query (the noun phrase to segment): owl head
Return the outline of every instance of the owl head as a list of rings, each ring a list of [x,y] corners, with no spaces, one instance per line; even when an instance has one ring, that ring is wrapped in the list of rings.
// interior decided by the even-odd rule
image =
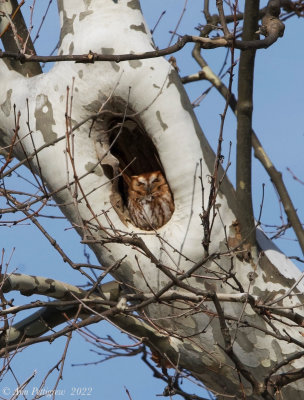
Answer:
[[[145,196],[154,194],[160,190],[161,190],[163,185],[167,185],[165,179],[163,175],[160,171],[155,171],[153,172],[145,173],[138,175],[131,176],[130,181],[128,185],[128,191],[130,195],[132,193],[138,196]]]

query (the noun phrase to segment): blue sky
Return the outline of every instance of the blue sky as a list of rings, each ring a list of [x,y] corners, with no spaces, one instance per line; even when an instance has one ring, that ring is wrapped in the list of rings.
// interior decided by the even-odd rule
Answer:
[[[303,181],[303,157],[304,139],[303,116],[304,95],[302,79],[304,59],[301,38],[303,34],[303,23],[301,19],[294,18],[286,22],[285,36],[269,49],[259,51],[256,59],[253,127],[274,163],[282,172],[295,204],[303,218],[304,186],[295,181],[286,170],[287,166]],[[92,397],[108,400],[128,399],[124,387],[128,388],[133,400],[152,400],[164,390],[164,383],[152,378],[152,374],[138,358],[123,358],[108,361],[97,366],[71,367],[71,364],[96,361],[101,358],[92,353],[93,346],[75,333],[69,349],[63,376],[64,380],[58,387],[66,391],[66,395],[57,397],[60,399],[69,399],[73,387],[92,388]],[[86,284],[77,272],[71,270],[60,258],[36,228],[26,224],[10,228],[1,226],[1,247],[5,248],[5,257],[7,261],[14,247],[15,251],[9,266],[9,271],[46,276],[76,284]],[[62,338],[54,344],[40,344],[24,351],[12,364],[20,382],[24,381],[35,369],[38,375],[29,386],[29,392],[40,383],[49,368],[59,360],[66,341]],[[154,35],[156,44],[161,48],[168,46],[171,35],[168,31],[175,28],[186,0],[143,0],[141,4],[149,26],[153,27],[162,11],[167,10]],[[262,222],[266,224],[280,224],[280,210],[278,201],[270,180],[257,161],[253,162],[253,174],[254,206],[257,213],[260,205],[262,193],[262,183],[266,184]],[[213,148],[216,146],[220,123],[219,114],[224,110],[224,101],[214,88],[196,109],[197,116],[205,133]],[[41,220],[50,232],[55,236],[68,254],[77,262],[85,261],[82,245],[78,244],[79,240],[66,221],[58,220]],[[58,40],[58,29],[55,2],[53,1],[53,9],[46,19],[45,26],[37,43],[38,53],[47,54],[52,50]],[[198,34],[194,27],[203,22],[202,0],[189,0],[186,12],[177,32],[181,34]],[[232,141],[232,166],[229,172],[230,179],[234,181],[234,169],[236,126],[234,117],[229,111],[225,122],[224,144],[224,154],[227,154],[230,140]],[[188,44],[181,52],[175,55],[182,76],[197,72],[198,67],[191,57],[192,44]],[[277,241],[277,245],[289,255],[302,256],[292,234],[288,232],[285,238]],[[225,49],[204,51],[204,56],[212,69],[219,71],[225,54]],[[101,323],[91,329],[104,337],[109,334],[122,343],[126,343],[126,338],[106,323]],[[192,102],[210,86],[206,81],[187,85],[187,91]],[[37,17],[34,28],[39,26],[41,9],[45,9],[49,1],[36,2]],[[2,387],[16,388],[12,378],[8,374],[0,384],[0,393]],[[204,391],[192,385],[189,391],[203,396]],[[6,297],[16,299],[16,303],[25,301],[14,292]],[[27,185],[15,177],[11,182],[12,187],[17,182],[19,188]],[[45,385],[50,389],[57,375]],[[24,8],[27,12],[32,1],[26,1]],[[237,86],[237,73],[234,82],[234,93]],[[90,261],[95,262],[93,255]],[[190,387],[185,381],[184,386]]]

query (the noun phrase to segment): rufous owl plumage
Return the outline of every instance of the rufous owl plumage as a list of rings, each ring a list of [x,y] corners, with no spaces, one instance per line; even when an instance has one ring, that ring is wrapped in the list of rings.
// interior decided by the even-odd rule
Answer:
[[[133,224],[139,228],[145,230],[153,230],[159,228],[169,221],[174,211],[174,205],[172,195],[164,175],[159,171],[153,171],[155,172],[145,173],[129,177],[125,180],[128,186],[128,210]]]

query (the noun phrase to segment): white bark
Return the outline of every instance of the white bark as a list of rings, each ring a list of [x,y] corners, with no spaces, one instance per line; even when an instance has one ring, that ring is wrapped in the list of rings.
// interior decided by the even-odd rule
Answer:
[[[98,112],[108,98],[118,99],[129,106],[137,116],[156,147],[170,187],[174,195],[175,211],[170,221],[158,231],[158,235],[146,234],[130,224],[125,225],[111,205],[110,199],[112,186],[99,163],[100,146],[96,142],[96,132],[89,136],[90,120],[74,132],[74,157],[78,177],[82,177],[81,184],[91,208],[98,217],[98,224],[79,192],[78,199],[82,199],[76,208],[71,194],[74,190],[71,162],[66,170],[66,139],[43,149],[38,155],[44,181],[52,192],[71,183],[71,191],[63,189],[54,196],[58,204],[65,204],[61,208],[83,238],[88,239],[88,232],[83,229],[85,221],[91,221],[96,229],[91,248],[105,267],[128,254],[114,275],[124,282],[145,292],[149,291],[135,260],[136,255],[146,280],[155,292],[170,281],[148,258],[129,246],[117,243],[107,243],[106,248],[97,241],[106,236],[100,226],[118,237],[118,232],[137,233],[157,259],[177,272],[185,272],[203,258],[203,230],[199,214],[202,209],[202,196],[199,178],[199,162],[201,158],[205,191],[205,205],[208,201],[209,191],[208,175],[212,172],[214,156],[198,125],[187,97],[174,69],[162,57],[148,60],[86,64],[64,62],[56,64],[50,72],[31,78],[26,78],[8,68],[1,59],[0,66],[2,89],[0,93],[0,144],[8,147],[13,136],[14,122],[13,104],[21,111],[19,136],[28,156],[34,151],[27,127],[26,99],[29,100],[31,130],[36,149],[66,134],[65,110],[68,85],[71,89],[74,78],[72,116],[73,126],[93,114]],[[62,27],[59,54],[81,54],[91,52],[113,54],[137,53],[154,50],[152,40],[137,1],[84,0],[60,0],[59,7]],[[219,400],[226,394],[241,396],[242,392],[234,364],[222,349],[223,339],[218,320],[210,315],[216,308],[209,302],[203,305],[200,313],[159,322],[171,332],[192,338],[181,341],[172,336],[170,344],[175,345],[180,358],[172,361],[189,370],[210,388],[221,393]],[[221,304],[225,314],[237,319],[229,323],[232,336],[237,333],[233,348],[241,363],[261,382],[273,365],[301,348],[256,329],[245,327],[237,322],[239,318],[273,333],[271,329],[249,304],[226,302]],[[269,294],[281,296],[298,279],[300,272],[271,243],[262,233],[258,233],[258,242],[266,252],[248,263],[235,257],[233,271],[245,289],[251,294],[265,300]],[[218,210],[223,221],[216,217],[211,237],[210,252],[226,252],[223,222],[231,237],[235,234],[229,227],[237,219],[233,191],[229,182],[225,181],[217,200]],[[197,278],[186,279],[186,283],[203,290],[215,290],[227,297],[240,293],[220,281]],[[231,266],[230,256],[223,256],[215,262],[210,261],[195,272],[211,278],[222,269],[228,271]],[[297,381],[283,390],[287,399],[298,398],[304,390],[303,382]],[[153,304],[149,309],[150,318],[166,317],[176,310]],[[277,321],[276,328],[285,336],[283,328],[295,339],[303,343],[300,329],[287,327]],[[294,296],[282,300],[283,305],[290,307],[299,304],[302,299]],[[252,393],[251,385],[242,377],[248,400],[260,398]],[[20,145],[15,148],[15,155],[20,159],[25,158]],[[301,359],[293,362],[292,367],[299,368],[302,364]],[[300,281],[294,292],[303,291],[303,285]],[[32,162],[37,173],[37,161],[35,157]]]

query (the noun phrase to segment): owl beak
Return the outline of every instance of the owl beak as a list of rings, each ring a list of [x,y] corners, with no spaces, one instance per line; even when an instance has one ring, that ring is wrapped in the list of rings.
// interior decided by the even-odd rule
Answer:
[[[152,202],[153,197],[152,193],[151,188],[149,185],[147,188],[146,200],[150,202],[151,200]]]

